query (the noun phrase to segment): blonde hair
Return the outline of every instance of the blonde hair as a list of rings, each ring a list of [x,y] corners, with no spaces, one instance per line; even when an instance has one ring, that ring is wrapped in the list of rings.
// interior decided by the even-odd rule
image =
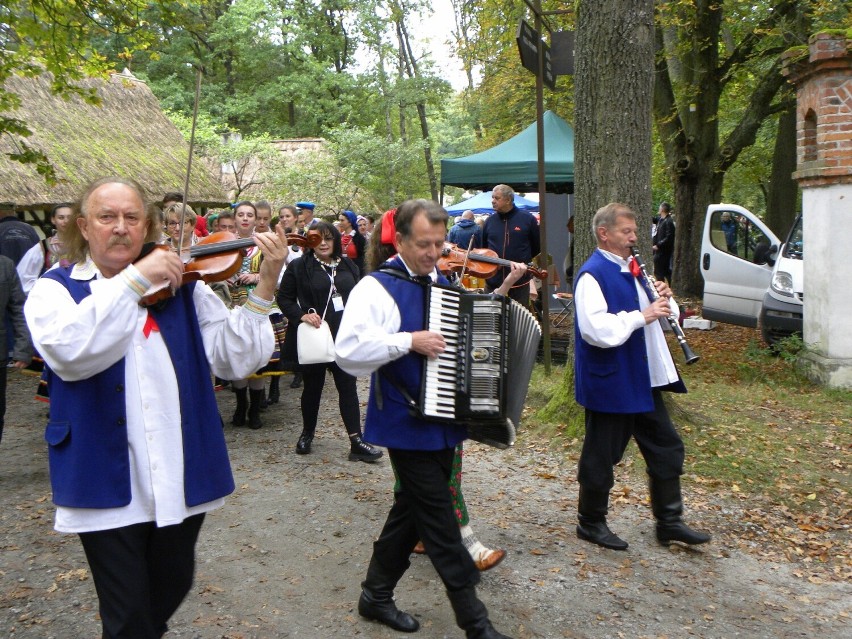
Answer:
[[[164,223],[167,223],[169,215],[176,215],[179,222],[183,214],[184,204],[180,202],[175,202],[168,205],[163,211]],[[197,219],[197,215],[189,205],[185,205],[186,219],[191,220],[193,227],[196,223]]]

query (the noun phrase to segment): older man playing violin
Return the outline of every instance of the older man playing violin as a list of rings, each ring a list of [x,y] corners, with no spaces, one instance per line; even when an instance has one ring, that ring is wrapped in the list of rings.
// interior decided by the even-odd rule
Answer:
[[[161,232],[138,184],[128,179],[112,177],[98,180],[85,191],[69,225],[66,246],[73,264],[49,271],[34,287],[24,309],[34,342],[49,368],[50,418],[46,430],[57,532],[78,533],[87,557],[99,599],[103,637],[159,638],[167,631],[167,622],[192,586],[196,541],[206,512],[218,507],[235,488],[209,373],[228,379],[245,377],[269,360],[274,337],[267,315],[288,247],[283,232],[259,234],[254,240],[265,256],[258,285],[246,305],[229,311],[204,282],[182,283],[183,263],[172,250],[143,250],[143,245],[157,238]],[[138,303],[150,287],[168,281],[176,295],[147,309]]]

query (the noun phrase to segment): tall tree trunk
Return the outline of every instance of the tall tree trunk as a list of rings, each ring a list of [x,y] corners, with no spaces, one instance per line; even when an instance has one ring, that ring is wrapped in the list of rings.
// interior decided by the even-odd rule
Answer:
[[[652,0],[605,0],[599,3],[579,3],[576,47],[575,174],[575,257],[578,267],[596,247],[591,230],[591,220],[596,210],[611,201],[624,202],[638,214],[640,229],[650,229],[651,199],[651,147],[654,33]],[[641,249],[647,253],[650,243],[650,232],[640,234]]]
[[[419,99],[416,103],[416,107],[420,124],[422,138],[424,142],[423,152],[430,188],[431,198],[436,201],[439,199],[436,173],[432,156],[425,102]],[[407,76],[414,79],[420,78],[416,61],[411,48],[410,41],[404,21],[405,16],[401,15],[396,24],[401,57]]]
[[[798,197],[798,184],[793,180],[792,175],[796,168],[796,106],[794,102],[779,118],[774,150],[769,195],[765,220],[767,224],[774,233],[783,239],[784,235],[789,229],[795,218],[799,201]]]
[[[598,3],[578,2],[577,23],[575,89],[576,100],[575,119],[575,261],[578,269],[596,247],[591,228],[592,218],[597,209],[612,201],[624,202],[637,213],[640,229],[650,229],[652,120],[651,111],[654,76],[654,39],[653,0],[602,0]],[[569,436],[582,430],[582,410],[573,400],[574,378],[574,352],[572,339],[569,349],[564,383],[546,406],[545,413],[562,415]],[[641,249],[647,253],[650,243],[650,232],[641,232]]]

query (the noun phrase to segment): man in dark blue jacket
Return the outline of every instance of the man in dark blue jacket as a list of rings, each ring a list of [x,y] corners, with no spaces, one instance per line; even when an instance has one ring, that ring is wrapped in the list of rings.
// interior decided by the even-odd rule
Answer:
[[[483,247],[495,251],[498,257],[515,262],[529,264],[540,251],[540,238],[538,222],[534,216],[528,212],[518,209],[514,204],[514,192],[511,187],[503,184],[494,187],[492,194],[492,206],[496,211],[485,223],[483,230]],[[510,288],[509,296],[526,307],[529,303],[530,295],[530,276],[525,276]],[[487,291],[491,292],[500,286],[510,271],[510,267],[500,267],[497,274],[487,280]]]
[[[662,202],[659,207],[659,215],[660,219],[657,225],[653,240],[653,249],[654,274],[656,278],[670,283],[673,270],[673,257],[675,246],[675,235],[676,231],[673,219],[671,215],[671,205],[667,202]]]
[[[463,249],[482,247],[482,228],[476,223],[474,213],[470,210],[466,210],[461,215],[449,232],[447,240]],[[472,246],[470,242],[472,236],[473,240]]]

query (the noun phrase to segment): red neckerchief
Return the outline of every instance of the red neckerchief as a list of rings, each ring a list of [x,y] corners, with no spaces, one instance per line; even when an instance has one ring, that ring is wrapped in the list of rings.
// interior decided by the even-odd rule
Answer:
[[[149,337],[151,332],[155,331],[159,332],[159,328],[157,323],[153,315],[149,311],[144,325],[142,331],[146,339]]]
[[[641,272],[639,265],[636,259],[631,256],[629,261],[628,266],[630,272],[634,277],[638,277]]]

